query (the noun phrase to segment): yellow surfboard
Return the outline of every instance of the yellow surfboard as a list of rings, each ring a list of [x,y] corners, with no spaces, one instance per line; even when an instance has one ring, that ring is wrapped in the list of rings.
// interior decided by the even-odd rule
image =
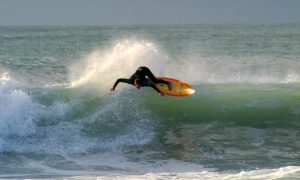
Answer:
[[[167,85],[165,84],[158,83],[156,86],[161,92],[167,95],[174,96],[188,96],[194,94],[196,92],[191,86],[186,83],[179,80],[174,79],[170,78],[162,77],[157,78],[160,79],[170,82],[172,84],[172,88],[173,89],[169,90]]]

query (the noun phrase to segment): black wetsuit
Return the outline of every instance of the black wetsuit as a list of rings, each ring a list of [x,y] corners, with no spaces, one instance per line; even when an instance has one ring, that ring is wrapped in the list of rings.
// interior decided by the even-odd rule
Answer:
[[[134,83],[135,79],[139,78],[141,83],[141,85],[142,87],[147,86],[151,87],[157,91],[159,93],[161,93],[157,87],[154,85],[158,83],[162,83],[168,85],[169,85],[169,82],[159,79],[155,78],[155,77],[149,69],[150,68],[144,67],[139,67],[133,75],[128,79],[121,78],[116,81],[113,87],[115,89],[119,82],[127,83],[130,84],[134,85]],[[147,76],[148,78],[145,77]]]

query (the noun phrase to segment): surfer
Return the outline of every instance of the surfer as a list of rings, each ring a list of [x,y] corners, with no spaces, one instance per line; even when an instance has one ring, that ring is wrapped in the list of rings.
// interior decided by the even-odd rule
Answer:
[[[156,86],[157,83],[167,84],[169,90],[171,90],[171,83],[170,83],[167,81],[159,79],[156,78],[153,74],[148,67],[142,67],[144,66],[140,67],[139,67],[133,75],[128,79],[120,78],[115,82],[113,86],[110,90],[111,92],[114,91],[119,82],[127,83],[132,85],[139,89],[142,87],[146,86],[151,87],[156,90],[159,94],[160,96],[164,96],[164,95]]]

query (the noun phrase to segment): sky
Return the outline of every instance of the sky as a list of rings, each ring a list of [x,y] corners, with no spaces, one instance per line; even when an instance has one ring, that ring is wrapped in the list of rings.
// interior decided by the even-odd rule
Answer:
[[[115,25],[156,24],[197,24],[234,23],[296,23],[300,22],[300,0],[0,0],[0,25]]]

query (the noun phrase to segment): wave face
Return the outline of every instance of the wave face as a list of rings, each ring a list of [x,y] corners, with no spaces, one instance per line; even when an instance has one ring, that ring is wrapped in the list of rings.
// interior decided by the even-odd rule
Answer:
[[[179,178],[198,177],[204,175],[208,178],[233,177],[247,177],[252,174],[262,177],[293,177],[299,173],[300,87],[300,51],[300,26],[296,24],[284,24],[280,25],[224,25],[172,26],[77,27],[0,27],[0,49],[1,53],[0,62],[0,178],[40,178],[82,175],[119,175],[136,178],[142,173],[141,178],[150,177],[160,177],[165,173],[175,173]],[[192,85],[198,91],[192,96],[182,98],[158,96],[151,88],[136,89],[126,84],[119,84],[115,93],[107,92],[117,78],[130,76],[138,66],[148,66],[156,76],[166,76],[182,80]],[[287,174],[281,170],[289,170]]]

